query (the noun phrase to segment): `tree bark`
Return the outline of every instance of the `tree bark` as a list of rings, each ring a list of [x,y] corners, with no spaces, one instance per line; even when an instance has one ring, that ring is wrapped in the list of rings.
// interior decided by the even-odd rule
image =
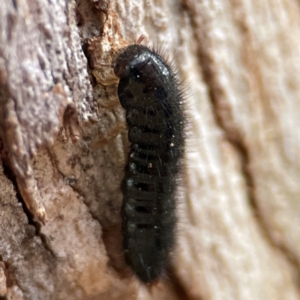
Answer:
[[[299,25],[300,5],[299,1],[223,0],[141,1],[119,0],[47,1],[43,0],[21,1],[2,2],[0,13],[0,234],[0,299],[248,299],[300,299],[299,281],[300,257],[300,183],[300,117],[300,29]],[[156,48],[173,64],[184,86],[188,120],[185,166],[178,194],[178,214],[177,243],[172,256],[172,266],[156,285],[149,287],[139,283],[123,260],[120,209],[122,201],[121,184],[129,148],[124,112],[117,97],[116,82],[111,66],[120,48],[136,42],[141,35],[145,36],[143,43]]]

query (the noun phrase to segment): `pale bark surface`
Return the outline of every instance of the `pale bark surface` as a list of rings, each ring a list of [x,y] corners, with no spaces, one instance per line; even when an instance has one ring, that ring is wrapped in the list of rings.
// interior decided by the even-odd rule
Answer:
[[[136,1],[132,0],[94,1],[33,0],[29,1],[2,1],[0,13],[0,208],[0,299],[197,299],[201,300],[216,299],[267,300],[300,299],[299,277],[300,267],[300,51],[300,3],[292,0],[229,0]],[[178,198],[178,242],[173,254],[172,270],[155,286],[148,288],[137,281],[123,261],[120,230],[121,183],[128,149],[124,112],[117,99],[115,78],[110,67],[119,48],[134,42],[143,34],[145,43],[157,45],[175,66],[185,86],[189,125],[185,170]],[[45,225],[39,224],[36,219],[45,220]]]

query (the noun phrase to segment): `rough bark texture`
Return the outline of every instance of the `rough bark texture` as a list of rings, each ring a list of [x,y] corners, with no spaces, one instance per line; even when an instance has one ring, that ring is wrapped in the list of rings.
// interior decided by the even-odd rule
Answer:
[[[1,162],[0,171],[0,298],[7,299],[231,299],[267,300],[300,299],[299,279],[300,263],[300,136],[298,132],[300,127],[300,3],[295,0],[208,0],[167,0],[138,1],[130,0],[102,1],[87,0],[69,1],[58,0],[52,1],[41,0],[23,1],[3,1],[0,12],[0,138]],[[185,161],[186,168],[178,197],[178,242],[173,254],[172,268],[158,284],[150,288],[139,283],[123,261],[120,230],[121,183],[128,150],[128,143],[123,111],[116,96],[116,83],[110,67],[119,48],[134,43],[143,34],[147,43],[157,45],[174,64],[186,88],[186,104],[189,110],[188,146]]]

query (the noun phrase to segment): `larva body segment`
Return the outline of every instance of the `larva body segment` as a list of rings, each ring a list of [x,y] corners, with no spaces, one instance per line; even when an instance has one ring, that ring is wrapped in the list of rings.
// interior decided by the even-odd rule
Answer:
[[[142,45],[133,44],[127,47],[117,58],[114,71],[120,79],[118,87],[118,94],[121,104],[126,111],[126,119],[129,131],[128,137],[131,144],[129,157],[125,172],[123,187],[124,196],[122,208],[122,222],[123,244],[126,261],[140,280],[146,283],[151,283],[158,279],[170,261],[169,256],[175,241],[176,208],[175,197],[178,175],[181,168],[181,161],[184,151],[184,114],[181,95],[176,78],[170,67],[157,53]]]

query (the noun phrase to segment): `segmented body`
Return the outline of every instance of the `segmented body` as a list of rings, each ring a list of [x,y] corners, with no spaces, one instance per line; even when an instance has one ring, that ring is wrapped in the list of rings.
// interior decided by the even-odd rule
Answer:
[[[116,75],[120,78],[118,89],[118,94],[121,104],[126,111],[126,119],[129,131],[128,137],[131,144],[129,157],[125,172],[123,187],[124,196],[122,208],[122,221],[123,245],[126,260],[140,280],[146,283],[150,283],[158,279],[170,261],[170,253],[175,242],[176,208],[175,197],[178,176],[184,151],[184,111],[182,105],[182,98],[176,78],[169,65],[157,53],[142,45],[134,44],[126,48],[117,58],[114,70]]]

